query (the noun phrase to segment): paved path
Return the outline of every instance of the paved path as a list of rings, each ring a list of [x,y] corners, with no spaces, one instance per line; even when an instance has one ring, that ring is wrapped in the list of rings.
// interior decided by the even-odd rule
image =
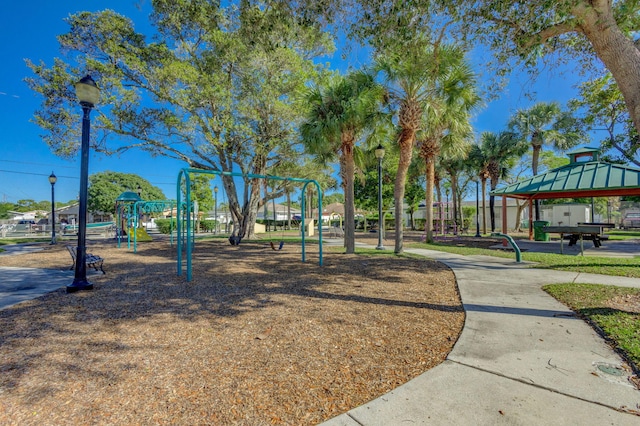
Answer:
[[[324,426],[418,425],[640,425],[640,417],[621,411],[630,410],[640,414],[640,392],[629,384],[627,372],[618,368],[623,365],[622,361],[593,330],[563,305],[540,289],[546,283],[574,282],[611,284],[640,287],[640,280],[589,274],[533,269],[512,260],[485,256],[465,256],[420,249],[405,250],[439,260],[451,267],[456,276],[466,314],[465,324],[461,335],[445,362],[394,390],[366,404],[326,422]],[[618,377],[603,371],[623,374]]]

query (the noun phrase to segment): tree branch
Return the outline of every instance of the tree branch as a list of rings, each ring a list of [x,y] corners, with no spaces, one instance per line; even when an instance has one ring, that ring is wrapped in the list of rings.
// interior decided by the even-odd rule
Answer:
[[[548,27],[534,34],[528,36],[523,34],[522,37],[524,42],[520,43],[520,47],[527,50],[538,44],[543,44],[552,38],[560,35],[576,31],[582,32],[580,28],[572,24],[565,22]]]

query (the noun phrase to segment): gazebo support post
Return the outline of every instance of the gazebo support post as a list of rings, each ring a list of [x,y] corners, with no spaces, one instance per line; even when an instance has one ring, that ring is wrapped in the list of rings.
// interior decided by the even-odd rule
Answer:
[[[529,219],[529,240],[532,241],[534,240],[533,225],[533,214],[532,216],[533,210],[533,201],[530,197],[528,201]]]
[[[507,199],[506,195],[502,195],[502,232],[503,234],[507,234]],[[507,239],[503,239],[502,243],[504,247],[507,247],[508,243]]]

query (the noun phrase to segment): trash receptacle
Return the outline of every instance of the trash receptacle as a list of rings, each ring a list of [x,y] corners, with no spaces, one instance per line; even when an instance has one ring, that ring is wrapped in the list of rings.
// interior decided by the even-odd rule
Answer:
[[[534,240],[537,241],[549,241],[549,234],[544,232],[543,229],[544,227],[549,225],[551,223],[547,221],[533,221]]]

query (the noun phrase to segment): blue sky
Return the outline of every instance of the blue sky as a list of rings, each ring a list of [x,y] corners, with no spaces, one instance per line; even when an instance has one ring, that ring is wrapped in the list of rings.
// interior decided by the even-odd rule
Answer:
[[[2,65],[0,69],[0,178],[0,201],[15,202],[21,199],[49,200],[51,195],[48,177],[53,170],[59,179],[55,187],[57,201],[68,201],[76,198],[79,190],[79,155],[73,159],[63,159],[55,156],[41,138],[42,130],[30,121],[34,112],[40,106],[41,98],[28,89],[23,79],[31,74],[25,63],[25,58],[50,65],[55,57],[60,56],[56,36],[68,32],[68,26],[63,20],[71,14],[82,10],[94,11],[109,8],[132,19],[139,32],[149,27],[147,16],[150,0],[55,0],[34,0],[29,2],[19,1],[6,1],[0,7],[0,41],[2,48]],[[119,157],[109,157],[91,152],[89,168],[90,174],[108,170],[127,173],[136,173],[162,189],[167,197],[175,199],[175,183],[178,172],[185,164],[173,160],[155,157],[140,151],[130,151]],[[525,97],[526,89],[532,88],[527,79],[517,74],[511,77],[511,82],[497,100],[490,103],[475,117],[474,124],[477,132],[502,130],[510,115],[518,108],[527,108],[535,102]],[[544,72],[533,88],[537,93],[536,101],[558,101],[563,104],[577,93],[573,87],[577,80],[566,74],[561,77]],[[351,66],[357,69],[366,63],[367,59],[358,54],[345,61],[326,58],[323,62],[330,61],[341,69]],[[481,73],[489,72],[480,65],[476,64],[477,71]],[[340,58],[341,52],[337,51],[333,57]]]

